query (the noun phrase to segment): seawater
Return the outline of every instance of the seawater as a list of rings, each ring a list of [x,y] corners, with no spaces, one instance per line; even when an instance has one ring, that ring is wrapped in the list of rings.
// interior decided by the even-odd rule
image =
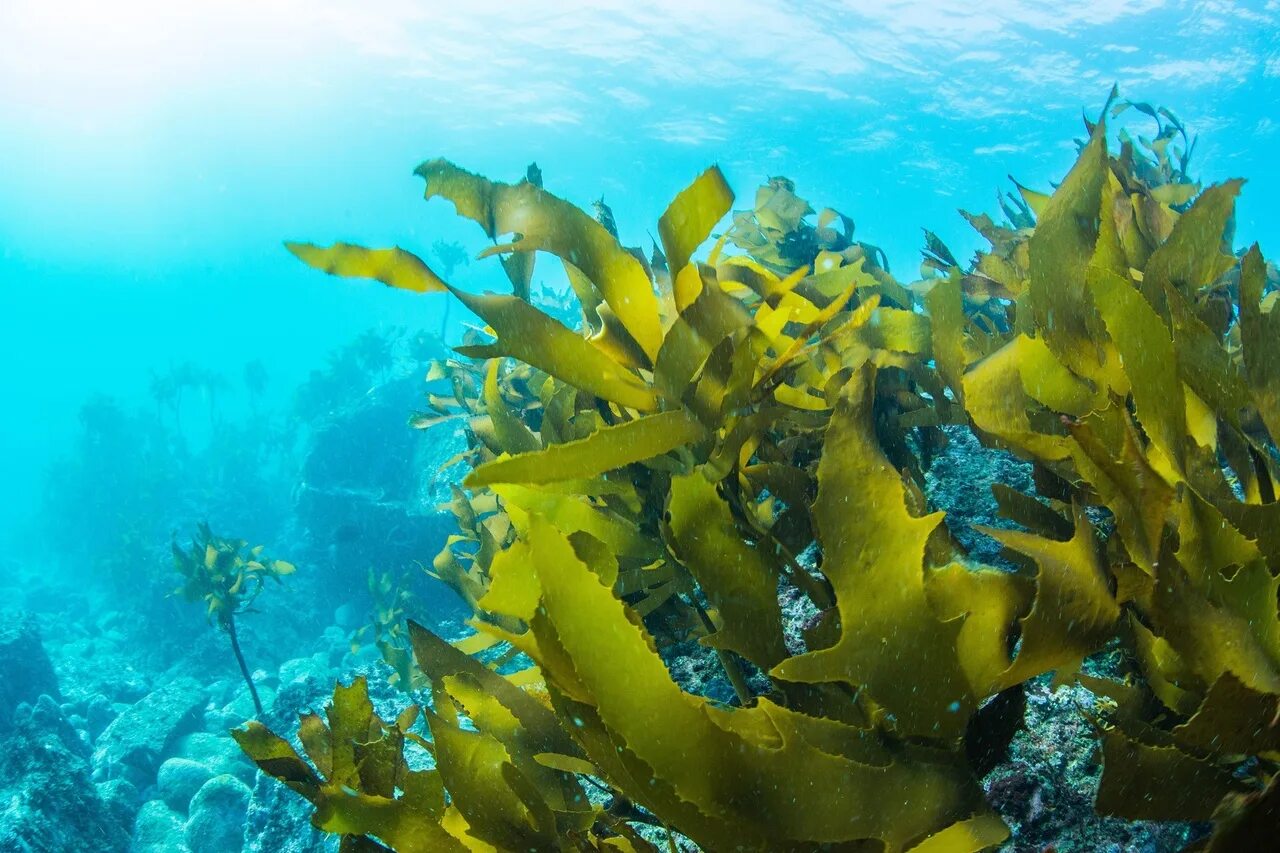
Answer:
[[[666,203],[706,167],[718,163],[745,209],[759,184],[784,175],[808,201],[845,213],[903,283],[918,279],[923,226],[941,237],[962,263],[983,243],[956,210],[998,214],[997,198],[1019,183],[1048,192],[1074,161],[1085,117],[1096,118],[1114,84],[1124,98],[1170,109],[1196,139],[1190,172],[1204,184],[1247,177],[1235,220],[1235,246],[1280,247],[1274,200],[1280,192],[1280,9],[1275,2],[1091,0],[1062,4],[1009,0],[980,5],[949,0],[807,4],[784,2],[417,3],[392,0],[173,4],[7,0],[0,24],[0,346],[5,402],[0,420],[0,590],[5,616],[0,668],[0,737],[6,738],[0,847],[7,850],[327,850],[334,842],[310,829],[302,802],[256,772],[225,733],[256,715],[228,639],[204,604],[182,601],[171,546],[187,547],[201,524],[297,568],[265,587],[236,625],[246,667],[276,725],[325,702],[335,680],[375,672],[377,706],[393,710],[407,700],[387,684],[369,625],[378,600],[450,637],[463,636],[470,608],[426,570],[456,526],[446,508],[466,465],[445,466],[467,447],[457,428],[412,431],[405,422],[424,407],[426,369],[480,322],[445,298],[326,278],[290,257],[283,240],[409,248],[469,292],[508,288],[497,259],[476,257],[492,242],[442,200],[424,203],[414,166],[436,156],[497,180],[518,181],[535,162],[548,190],[586,209],[602,200],[625,244],[649,248]],[[534,286],[565,293],[560,266],[540,261]],[[1116,121],[1135,135],[1154,133],[1155,120],[1132,108]],[[1148,849],[1176,849],[1171,837],[1150,829]]]

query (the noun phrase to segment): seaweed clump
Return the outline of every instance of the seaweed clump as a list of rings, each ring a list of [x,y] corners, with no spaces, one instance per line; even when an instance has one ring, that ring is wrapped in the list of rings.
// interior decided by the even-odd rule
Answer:
[[[263,558],[263,546],[250,547],[247,541],[226,539],[214,535],[207,524],[201,523],[188,548],[183,548],[174,541],[172,548],[175,569],[183,576],[183,584],[174,591],[190,602],[204,602],[207,619],[228,634],[232,649],[258,715],[263,715],[263,707],[239,644],[235,620],[236,616],[248,612],[270,578],[277,581],[295,571],[295,566],[287,561]]]
[[[1108,699],[1095,713],[1104,765],[1097,810],[1130,819],[1215,821],[1203,850],[1241,849],[1275,829],[1277,739],[1280,735],[1280,551],[1275,494],[1280,395],[1276,284],[1257,247],[1232,255],[1230,225],[1239,180],[1199,190],[1169,158],[1166,124],[1153,145],[1107,148],[1107,104],[1063,182],[1047,196],[1021,187],[1007,223],[967,215],[992,246],[964,266],[928,232],[923,281],[900,285],[874,257],[833,214],[808,227],[809,206],[778,180],[699,258],[734,197],[714,166],[678,195],[660,219],[652,253],[625,247],[594,218],[531,181],[498,184],[437,159],[418,167],[429,197],[442,196],[487,233],[512,285],[511,295],[461,292],[407,250],[288,244],[302,261],[328,272],[456,298],[487,324],[432,374],[453,380],[454,398],[434,400],[435,417],[463,416],[472,439],[468,475],[451,503],[460,527],[433,567],[474,608],[477,636],[455,646],[412,624],[411,645],[430,690],[429,738],[371,716],[357,686],[337,689],[328,725],[304,716],[299,735],[313,764],[257,723],[236,735],[252,759],[316,803],[315,825],[343,836],[348,849],[656,850],[643,824],[678,832],[709,850],[977,851],[1003,842],[1009,830],[985,802],[977,779],[997,762],[1022,719],[1021,685],[1048,672]],[[1031,462],[1036,494],[1000,487],[995,500],[1019,529],[982,529],[1006,550],[1015,572],[977,564],[927,504],[922,473],[945,425]],[[737,695],[728,705],[686,692],[672,680],[659,653],[693,637],[715,653]],[[529,300],[536,252],[559,260],[579,305],[579,322],[565,325]],[[801,651],[786,645],[779,589],[812,605]],[[1084,659],[1118,641],[1128,664],[1114,679],[1081,672]],[[503,641],[526,656],[528,665],[504,676],[472,655]],[[432,752],[432,769],[411,771],[403,754],[406,741]]]

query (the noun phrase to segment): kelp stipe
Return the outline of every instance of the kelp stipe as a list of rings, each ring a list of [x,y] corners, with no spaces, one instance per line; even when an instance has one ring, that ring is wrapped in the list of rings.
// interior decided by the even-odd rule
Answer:
[[[402,847],[398,808],[424,815],[463,849],[653,849],[628,820],[675,828],[707,849],[979,850],[1002,842],[1009,830],[986,807],[975,779],[1003,749],[1020,712],[1019,685],[1045,672],[1084,683],[1111,703],[1096,713],[1105,765],[1098,810],[1136,819],[1217,819],[1211,850],[1244,843],[1273,819],[1280,642],[1275,487],[1280,361],[1272,357],[1275,279],[1255,247],[1241,260],[1223,251],[1238,181],[1195,192],[1165,124],[1144,152],[1125,139],[1113,157],[1100,118],[1065,181],[1049,196],[1020,187],[1005,224],[968,216],[993,246],[963,269],[938,238],[927,232],[925,280],[903,287],[852,238],[852,224],[801,259],[764,230],[798,231],[810,208],[776,179],[700,262],[693,255],[732,207],[732,193],[713,167],[680,194],[659,221],[660,249],[626,249],[596,220],[529,181],[499,185],[437,160],[419,167],[429,198],[440,194],[485,230],[512,283],[512,296],[459,292],[405,250],[289,244],[311,266],[423,292],[450,291],[486,322],[493,340],[469,340],[459,353],[489,363],[446,362],[433,373],[453,379],[454,399],[432,401],[435,416],[461,416],[472,439],[469,475],[451,505],[461,527],[434,567],[477,611],[468,651],[505,639],[535,666],[505,677],[417,627],[414,650],[431,687],[439,796],[425,806],[388,806],[409,796],[347,785],[378,800],[359,822],[338,822],[328,802],[318,803],[317,826]],[[1016,556],[1017,573],[974,565],[924,500],[922,453],[947,424],[1034,462],[1041,496],[999,491],[1000,507],[1025,529],[986,531]],[[658,652],[692,636],[716,652],[738,697],[730,706],[686,693],[671,679]],[[560,258],[582,311],[575,329],[528,301],[533,251]],[[798,655],[784,643],[778,583],[792,586],[818,610]],[[1077,674],[1081,660],[1118,636],[1134,662],[1125,682]],[[312,793],[321,786],[268,741],[245,746],[265,770]],[[584,801],[582,784],[607,788],[628,817]],[[840,219],[824,213],[814,234]]]

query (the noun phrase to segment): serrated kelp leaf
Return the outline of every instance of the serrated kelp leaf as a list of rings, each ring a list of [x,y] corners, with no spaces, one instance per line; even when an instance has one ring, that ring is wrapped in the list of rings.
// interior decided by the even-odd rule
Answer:
[[[706,434],[702,425],[683,409],[646,416],[619,424],[603,427],[580,440],[550,446],[542,450],[496,459],[477,467],[464,479],[464,485],[472,489],[499,483],[540,484],[569,479],[585,479],[637,462],[651,459],[698,440]]]
[[[272,733],[267,727],[256,721],[250,721],[243,729],[232,729],[231,735],[243,752],[266,773],[280,780],[305,796],[320,787],[322,781],[311,767],[304,761],[287,741]]]
[[[538,589],[535,576],[522,568],[528,557],[528,544],[518,539],[495,555],[489,567],[490,582],[483,596],[477,603],[475,609],[479,612],[486,613],[491,621],[500,616],[511,617],[523,623],[532,618],[538,602]],[[491,631],[486,630],[471,637],[451,644],[467,655],[476,654],[472,647],[487,648],[501,641],[502,637]],[[474,638],[473,646],[464,644]]]
[[[1228,672],[1214,682],[1194,716],[1171,732],[1177,743],[1190,750],[1200,750],[1210,753],[1232,753],[1243,755],[1280,751],[1280,695],[1251,690]]]
[[[589,761],[571,756],[554,753],[539,753],[533,756],[534,760],[546,767],[568,773],[583,775],[599,775],[599,769]]]
[[[500,643],[500,639],[491,635],[480,633],[476,633],[453,642],[453,646],[466,655],[475,655]]]
[[[1042,225],[1041,221],[1050,207],[1051,196],[1028,187],[1010,177],[1028,210],[1036,216],[1037,226]]]
[[[654,384],[667,399],[680,399],[691,381],[714,348],[724,339],[736,331],[749,325],[752,319],[740,303],[727,295],[716,286],[702,289],[694,301],[683,309],[667,333],[656,361],[654,371]]]
[[[1185,489],[1175,507],[1178,532],[1178,549],[1174,552],[1197,587],[1212,596],[1223,591],[1222,585],[1235,575],[1236,571],[1263,561],[1263,556],[1257,545],[1227,520],[1219,509],[1193,489]],[[1280,616],[1273,612],[1273,621]]]
[[[1056,511],[1033,497],[1018,491],[1003,483],[994,483],[991,488],[1001,516],[1017,523],[1030,530],[1048,538],[1062,540],[1070,539],[1073,533],[1073,524]]]
[[[392,287],[418,292],[445,292],[448,288],[447,284],[436,275],[425,262],[411,252],[398,248],[368,248],[341,242],[324,247],[309,243],[286,242],[285,247],[306,264],[329,274],[342,277],[373,279]]]
[[[533,622],[541,644],[559,644],[591,704],[595,719],[580,716],[585,749],[616,778],[630,775],[636,787],[627,792],[662,816],[676,807],[696,826],[682,830],[704,844],[719,839],[766,849],[788,849],[798,842],[832,842],[879,837],[893,851],[969,815],[977,803],[959,768],[942,761],[936,764],[908,751],[899,760],[874,767],[814,748],[803,735],[802,716],[763,699],[756,708],[716,713],[704,700],[681,692],[622,605],[573,554],[569,544],[551,527],[535,520],[531,540],[536,570],[543,589],[544,619]],[[548,661],[548,678],[557,681],[564,672]],[[875,804],[873,809],[849,808],[860,803]],[[881,796],[886,789],[897,792],[891,800]],[[805,809],[795,809],[797,798],[803,798]],[[852,740],[857,730],[845,729]]]
[[[408,807],[399,799],[388,799],[339,790],[334,791],[318,804],[312,825],[326,832],[347,836],[371,835],[388,844],[399,853],[466,853],[468,846],[442,827],[436,815],[427,810]]]
[[[1107,330],[1120,354],[1134,401],[1138,420],[1160,455],[1153,460],[1156,467],[1180,476],[1185,469],[1184,440],[1186,435],[1185,404],[1176,368],[1177,356],[1168,329],[1157,313],[1130,283],[1111,272],[1092,266],[1087,273],[1088,285]]]
[[[1080,507],[1075,507],[1075,535],[1068,541],[1059,541],[1017,531],[977,528],[1001,543],[1033,560],[1037,566],[1035,601],[1031,611],[1020,621],[1020,647],[1010,669],[1003,674],[997,689],[1003,689],[1051,670],[1058,670],[1061,676],[1072,674],[1086,656],[1097,650],[1109,637],[1120,612],[1099,559],[1092,526]]]
[[[1131,614],[1126,626],[1126,639],[1145,681],[1145,687],[1163,705],[1181,715],[1189,715],[1195,712],[1203,683],[1181,655],[1165,638],[1157,636],[1142,623],[1136,614]],[[1124,715],[1121,721],[1126,725],[1137,726],[1140,714],[1123,709]],[[1151,596],[1149,592],[1131,599],[1150,609]]]
[[[1063,368],[1041,340],[1018,335],[999,349],[972,365],[963,377],[966,407],[977,428],[1044,460],[1064,459],[1070,452],[1063,436],[1042,432],[1033,426],[1029,413],[1033,406],[1034,395],[1029,393],[1028,384],[1039,396],[1070,404],[1071,408],[1085,408],[1090,393],[1073,374]]]
[[[1098,335],[1092,325],[1093,312],[1084,274],[1093,256],[1097,234],[1096,226],[1102,189],[1108,172],[1105,124],[1100,123],[1067,176],[1037,214],[1037,225],[1029,243],[1030,259],[1029,304],[1034,321],[1051,350],[1071,369],[1087,377],[1095,374],[1099,368]]]
[[[499,257],[500,263],[512,284],[512,294],[518,298],[528,300],[535,262],[535,255],[531,253],[517,252]]]
[[[962,293],[957,280],[945,280],[935,284],[925,297],[925,306],[930,316],[931,349],[939,371],[960,402],[964,402],[962,376],[969,363],[979,356],[965,336],[965,319]]]
[[[463,710],[478,731],[497,740],[506,752],[510,769],[504,771],[508,785],[515,781],[513,788],[540,825],[544,826],[554,822],[547,810],[563,815],[574,812],[581,816],[589,812],[585,794],[578,781],[534,759],[542,746],[524,729],[512,712],[470,676],[457,675],[444,678],[445,688],[449,695]],[[587,762],[565,755],[564,760]]]
[[[995,692],[1004,681],[1011,665],[1010,638],[1017,620],[1030,609],[1035,595],[1035,584],[1030,578],[986,568],[974,570],[957,562],[926,574],[926,590],[929,602],[940,620],[961,622],[955,646],[960,663],[975,694],[982,695]]]
[[[1102,188],[1098,224],[1098,235],[1090,267],[1099,268],[1123,277],[1128,275],[1131,267],[1140,266],[1140,263],[1131,263],[1127,245],[1134,231],[1132,220],[1132,206],[1119,180],[1113,172],[1109,172]]]
[[[576,755],[578,750],[564,732],[551,710],[520,688],[512,684],[473,658],[465,654],[411,619],[409,625],[410,638],[419,666],[433,681],[440,682],[451,676],[465,675],[473,680],[511,712],[541,750]]]
[[[719,168],[714,166],[705,171],[675,197],[658,222],[659,235],[670,269],[677,274],[683,270],[699,246],[709,237],[711,230],[732,208],[733,194]]]
[[[790,658],[774,668],[773,674],[784,680],[807,682],[841,681],[861,686],[896,718],[896,726],[904,733],[943,736],[960,733],[976,703],[956,655],[956,638],[962,625],[956,620],[943,624],[930,607],[925,590],[924,555],[927,541],[941,520],[941,512],[915,519],[906,508],[900,476],[883,454],[875,439],[871,410],[876,371],[863,367],[847,383],[828,427],[818,473],[819,488],[813,511],[824,552],[823,572],[834,586],[842,624],[841,639],[832,647]],[[909,646],[895,646],[895,637],[912,636]],[[902,671],[919,673],[915,679],[902,679]],[[869,600],[879,602],[873,609],[863,605]],[[897,649],[893,656],[883,653],[889,646]]]
[[[1102,731],[1103,772],[1095,804],[1099,813],[1134,820],[1208,820],[1223,797],[1238,789],[1228,772],[1211,763],[1192,756],[1172,746],[1151,745],[1131,738],[1116,728]]]
[[[795,336],[787,347],[761,371],[756,380],[756,387],[760,389],[769,388],[776,384],[775,378],[805,352],[811,337],[842,310],[852,298],[854,291],[852,286],[839,297],[820,310]],[[879,319],[877,311],[890,309],[878,309],[879,297],[874,295],[852,312],[850,316],[841,326],[840,333],[858,332],[867,330],[871,324]]]
[[[1280,434],[1280,309],[1264,310],[1262,303],[1266,280],[1266,265],[1256,243],[1246,253],[1241,262],[1240,281],[1240,330],[1245,374],[1260,414],[1274,442]]]
[[[359,686],[335,689],[344,693],[340,710],[330,709],[330,720],[340,725],[331,733],[315,714],[311,723],[304,721],[310,753],[323,756],[326,749],[317,742],[327,736],[330,740],[327,751],[338,758],[337,766],[343,777],[320,778],[285,741],[255,722],[231,733],[238,743],[263,771],[283,781],[315,806],[312,822],[317,828],[343,837],[345,843],[358,849],[371,836],[403,853],[462,853],[468,848],[441,826],[440,820],[444,810],[444,793],[435,771],[407,771],[400,749],[404,740],[394,738],[395,751],[368,750],[369,738],[397,730],[374,717],[364,720]],[[362,788],[364,779],[373,777],[394,778],[399,797],[379,796]],[[362,748],[363,768],[344,766],[344,762]],[[362,719],[365,727],[356,740],[337,741],[359,730]]]
[[[490,237],[506,234],[520,235],[512,248],[517,251],[547,251],[574,264],[593,284],[633,338],[651,359],[656,357],[662,336],[656,296],[643,266],[603,226],[580,209],[528,182],[512,185],[492,182],[463,170],[448,161],[438,159],[421,164],[414,172],[426,181],[425,197],[444,196],[453,202],[461,214],[480,223]]]
[[[1211,410],[1210,416],[1215,419],[1220,417],[1233,427],[1240,428],[1240,411],[1251,404],[1248,387],[1238,368],[1237,361],[1223,345],[1220,336],[1207,326],[1195,313],[1191,303],[1180,293],[1166,284],[1165,295],[1177,358],[1178,374],[1189,388],[1189,396],[1198,396]]]
[[[1280,668],[1265,640],[1266,634],[1275,635],[1276,580],[1267,573],[1265,580],[1257,575],[1238,573],[1234,581],[1241,584],[1241,592],[1249,593],[1250,581],[1264,580],[1263,587],[1270,586],[1270,600],[1257,601],[1262,596],[1244,595],[1269,609],[1269,625],[1265,622],[1255,626],[1255,614],[1216,604],[1192,584],[1185,571],[1172,554],[1164,554],[1158,565],[1150,616],[1159,635],[1167,640],[1196,675],[1206,684],[1211,684],[1225,673],[1230,673],[1246,686],[1259,692],[1280,693]],[[1259,628],[1265,633],[1263,639],[1258,636]]]
[[[702,469],[687,474],[672,478],[670,499],[668,504],[670,543],[677,557],[686,566],[719,614],[723,626],[703,641],[707,645],[736,652],[766,671],[787,656],[777,595],[779,568],[765,551],[744,541],[730,508]]]
[[[409,770],[403,758],[404,734],[394,726],[388,726],[380,721],[371,730],[366,739],[355,743],[353,751],[359,771],[360,789],[371,796],[394,798]]]
[[[493,359],[485,375],[484,390],[485,409],[493,423],[495,435],[499,443],[507,453],[525,453],[540,450],[541,444],[525,423],[509,409],[498,387],[498,374],[501,360]]]
[[[649,411],[657,407],[656,395],[640,379],[587,340],[528,303],[515,297],[495,295],[476,295],[453,291],[463,303],[492,327],[498,339],[497,346],[501,351],[585,391],[620,404],[643,411]]]
[[[1115,515],[1117,528],[1131,558],[1149,574],[1154,571],[1167,511],[1174,497],[1173,486],[1155,469],[1142,449],[1141,440],[1127,414],[1122,408],[1113,405],[1070,424],[1068,428],[1074,442],[1070,449],[1075,467]]]
[[[566,535],[582,532],[590,535],[607,546],[617,555],[654,560],[661,552],[661,546],[633,520],[623,517],[607,508],[595,505],[583,498],[542,489],[530,488],[513,484],[496,484],[493,488],[500,496],[518,528],[527,526],[528,517],[535,514],[551,522]]]
[[[1163,314],[1164,304],[1163,288],[1168,284],[1187,298],[1194,297],[1198,289],[1211,283],[1235,264],[1235,258],[1223,251],[1227,226],[1234,212],[1235,200],[1244,181],[1232,180],[1206,189],[1187,212],[1180,217],[1166,240],[1153,252],[1144,269],[1143,292],[1154,307]]]
[[[300,716],[298,736],[308,757],[322,776],[328,778],[332,776],[332,735],[324,721],[318,714],[308,713]]]
[[[332,702],[327,711],[328,725],[331,732],[331,753],[332,772],[328,778],[335,784],[358,787],[359,764],[355,755],[355,743],[368,741],[375,716],[368,694],[366,677],[359,676],[346,686],[339,684],[335,686]]]

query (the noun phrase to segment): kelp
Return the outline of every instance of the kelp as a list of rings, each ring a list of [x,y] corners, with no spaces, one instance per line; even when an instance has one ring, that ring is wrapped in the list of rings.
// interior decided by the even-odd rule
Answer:
[[[250,547],[248,541],[228,539],[214,535],[208,525],[202,522],[187,548],[181,547],[175,540],[171,545],[175,570],[183,577],[183,584],[173,592],[190,602],[202,602],[205,606],[206,618],[228,634],[233,652],[257,713],[261,716],[263,708],[238,641],[235,618],[239,615],[250,611],[253,603],[264,589],[268,580],[276,581],[295,572],[295,566],[287,561],[267,558],[262,545]]]
[[[317,827],[402,848],[401,820],[426,821],[465,849],[646,849],[638,826],[677,831],[707,849],[972,851],[1001,843],[1009,831],[984,805],[978,783],[1019,723],[1021,684],[1044,673],[1080,681],[1107,700],[1094,713],[1104,765],[1098,810],[1130,818],[1216,820],[1215,850],[1274,825],[1280,666],[1280,540],[1275,533],[1279,363],[1274,348],[1276,278],[1255,246],[1240,259],[1229,253],[1236,181],[1201,190],[1187,175],[1191,142],[1171,112],[1112,98],[1052,194],[1021,187],[999,201],[1007,222],[965,214],[990,245],[966,265],[927,231],[922,281],[901,285],[843,214],[812,210],[787,179],[773,178],[709,249],[703,249],[734,200],[718,168],[698,176],[662,214],[652,260],[620,244],[611,215],[594,218],[535,183],[496,184],[438,159],[419,167],[428,189],[481,226],[513,282],[513,295],[462,293],[403,250],[289,245],[302,260],[324,271],[457,298],[488,324],[428,375],[452,392],[431,397],[418,425],[456,417],[469,436],[468,475],[448,506],[459,526],[432,567],[473,608],[475,635],[451,645],[415,625],[411,641],[431,696],[432,780],[387,796],[349,773],[338,797],[328,772],[309,775],[257,728],[245,749],[265,768],[317,803]],[[975,564],[926,501],[923,472],[946,424],[1034,462],[1040,495],[996,487],[997,504],[1022,530],[980,529],[1004,547],[1017,571]],[[668,674],[661,655],[694,638],[711,651],[735,693],[729,704],[685,692]],[[527,290],[533,253],[557,256],[579,310]],[[818,611],[799,650],[786,645],[778,591],[786,587]],[[1156,119],[1157,137],[1108,148],[1107,120],[1129,109]],[[1081,661],[1114,641],[1129,653],[1123,680],[1080,675]],[[357,722],[382,742],[399,737],[360,711]],[[612,808],[589,806],[584,786],[608,793]],[[388,748],[379,778],[404,772]],[[387,813],[385,826],[358,800],[370,796]]]

